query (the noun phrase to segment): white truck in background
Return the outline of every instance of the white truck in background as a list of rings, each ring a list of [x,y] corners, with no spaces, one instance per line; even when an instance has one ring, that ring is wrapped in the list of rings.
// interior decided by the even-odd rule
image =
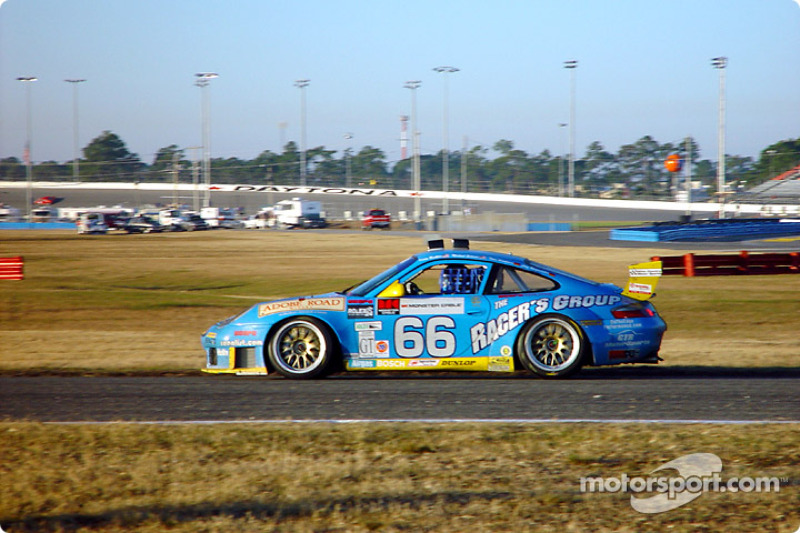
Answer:
[[[106,222],[106,219],[103,213],[97,212],[85,212],[79,216],[76,223],[78,234],[106,234],[109,228]]]
[[[200,215],[206,222],[210,228],[222,228],[233,229],[239,227],[242,225],[237,216],[236,210],[232,208],[206,207],[201,209]]]
[[[324,228],[327,224],[322,215],[322,207],[321,202],[315,201],[304,200],[300,198],[294,198],[290,200],[282,200],[275,205],[272,211],[274,217],[275,225],[284,228]]]
[[[173,229],[177,227],[180,227],[183,221],[182,211],[178,209],[163,209],[158,212],[158,223],[166,229]]]
[[[18,222],[22,220],[21,213],[19,209],[4,205],[5,204],[0,204],[0,222]]]

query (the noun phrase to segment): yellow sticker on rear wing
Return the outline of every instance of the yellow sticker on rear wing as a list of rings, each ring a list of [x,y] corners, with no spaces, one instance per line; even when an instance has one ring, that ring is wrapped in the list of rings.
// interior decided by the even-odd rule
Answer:
[[[654,295],[656,286],[662,274],[662,261],[652,261],[629,266],[629,280],[622,294],[628,297],[639,300],[647,300]]]

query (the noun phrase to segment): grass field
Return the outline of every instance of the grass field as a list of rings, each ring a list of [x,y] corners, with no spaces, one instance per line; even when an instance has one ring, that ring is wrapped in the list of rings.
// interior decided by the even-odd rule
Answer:
[[[374,531],[628,531],[796,531],[800,523],[800,454],[797,425],[609,425],[569,424],[425,425],[421,424],[156,426],[136,425],[54,425],[8,420],[0,423],[0,525],[7,531],[151,532]],[[263,299],[322,292],[346,287],[424,248],[423,239],[380,234],[341,234],[302,232],[217,232],[184,234],[82,236],[61,232],[0,232],[0,256],[25,256],[26,281],[0,283],[0,372],[6,374],[195,372],[204,363],[198,336],[209,325]],[[667,366],[798,367],[800,275],[740,278],[663,278],[655,302],[670,326],[661,352]],[[582,494],[578,480],[586,476],[645,476],[668,461],[697,452],[716,453],[723,461],[723,478],[773,476],[783,480],[780,493],[708,493],[681,508],[661,514],[645,515],[631,509],[629,493]],[[473,247],[512,252],[598,280],[624,284],[628,265],[648,259],[656,250],[563,248],[477,243]]]
[[[494,532],[677,531],[793,532],[800,524],[800,496],[797,484],[798,453],[796,428],[776,425],[740,427],[729,426],[553,425],[477,425],[367,424],[352,426],[311,425],[143,426],[50,426],[26,423],[0,423],[1,450],[0,523],[11,533],[26,531],[247,532],[282,531],[353,532],[378,531]],[[581,492],[580,477],[645,477],[668,460],[699,451],[717,454],[723,461],[723,479],[773,477],[784,483],[777,492],[707,493],[681,508],[658,514],[640,514],[630,507],[631,494]]]

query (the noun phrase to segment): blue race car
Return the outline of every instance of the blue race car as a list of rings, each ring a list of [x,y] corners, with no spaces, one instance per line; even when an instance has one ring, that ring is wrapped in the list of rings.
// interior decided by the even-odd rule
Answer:
[[[571,375],[585,365],[607,365],[656,362],[666,324],[648,301],[660,273],[660,263],[631,266],[631,282],[625,290],[612,284],[602,284],[514,255],[470,250],[467,240],[455,239],[453,249],[445,249],[443,241],[431,241],[427,252],[416,254],[367,281],[340,292],[259,303],[244,312],[213,325],[201,338],[206,355],[206,373],[262,374],[276,372],[292,379],[318,378],[338,370],[365,371],[440,371],[453,370],[513,372],[519,365],[541,377],[556,378]]]

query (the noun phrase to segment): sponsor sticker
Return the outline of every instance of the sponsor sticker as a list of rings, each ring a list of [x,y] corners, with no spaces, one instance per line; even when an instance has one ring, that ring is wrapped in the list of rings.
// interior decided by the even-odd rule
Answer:
[[[359,331],[358,336],[359,348],[358,357],[381,358],[385,358],[390,356],[390,345],[388,341],[384,340],[376,340],[374,331],[369,330],[367,331]]]
[[[631,319],[622,319],[618,320],[611,320],[606,322],[604,326],[610,333],[615,330],[634,329],[639,329],[643,327],[642,323],[638,321]]]
[[[547,310],[550,300],[545,298],[521,303],[499,314],[497,317],[486,322],[481,322],[476,324],[470,328],[470,335],[473,354],[477,353],[530,319],[532,313],[541,313]]]
[[[331,297],[329,298],[304,298],[260,304],[258,310],[258,314],[259,318],[275,313],[291,311],[344,311],[345,307],[345,298]]]
[[[393,298],[391,299],[377,299],[377,311],[378,315],[400,315],[400,299]]]
[[[494,308],[496,309],[500,309],[505,307],[509,304],[507,299],[502,299],[504,300],[499,300],[494,303]]]
[[[662,274],[662,268],[629,268],[629,275],[632,277],[660,277]]]
[[[437,367],[440,361],[436,360],[428,360],[422,359],[424,360],[410,360],[407,364],[409,368],[430,368]]]
[[[355,331],[359,332],[364,331],[378,331],[382,330],[382,323],[378,321],[372,321],[368,322],[356,322],[354,325]]]
[[[464,314],[464,298],[436,298],[432,299],[402,298],[400,301],[400,314],[405,315]]]
[[[654,291],[652,285],[648,284],[635,283],[631,282],[628,286],[628,292],[632,293],[645,294],[650,294]]]
[[[258,340],[237,339],[219,342],[219,346],[230,347],[244,347],[259,346],[263,345],[263,342]]]
[[[440,367],[471,367],[476,366],[478,360],[468,359],[448,359],[440,361]]]
[[[507,355],[503,357],[490,357],[489,360],[487,370],[494,372],[509,372],[513,371],[513,359]]]
[[[394,368],[392,369],[406,368],[406,360],[377,360],[376,363],[377,368]]]
[[[619,342],[630,342],[634,340],[637,333],[631,330],[626,330],[616,334],[616,340]]]
[[[601,294],[599,295],[590,295],[578,296],[562,295],[556,296],[553,300],[553,309],[557,311],[565,309],[588,308],[598,306],[614,305],[620,302],[621,298],[616,295]]]
[[[376,352],[375,347],[375,335],[374,331],[362,331],[358,333],[358,357],[374,357]]]
[[[348,318],[374,318],[374,308],[372,304],[369,304],[355,304],[357,305],[349,304],[347,307],[347,314]]]
[[[370,368],[376,368],[376,362],[372,360],[351,360],[353,361],[348,361],[347,366],[349,369]]]

